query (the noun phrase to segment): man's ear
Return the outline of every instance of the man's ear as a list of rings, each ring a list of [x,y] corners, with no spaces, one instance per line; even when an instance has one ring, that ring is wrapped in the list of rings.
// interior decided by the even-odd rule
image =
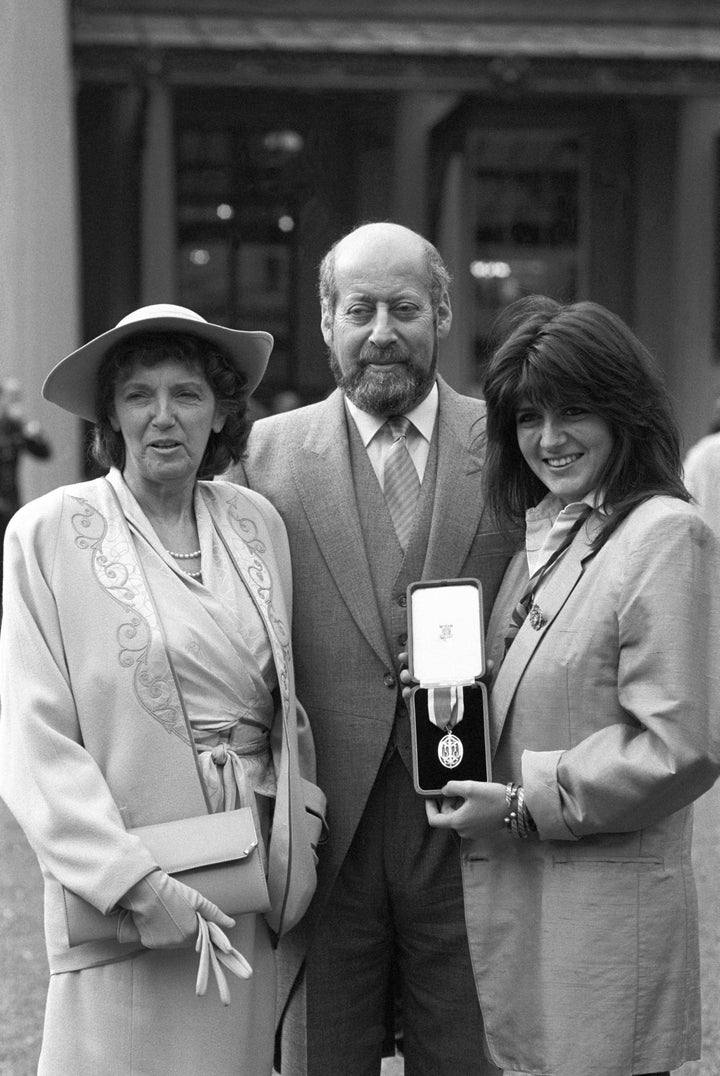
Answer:
[[[321,330],[326,347],[331,347],[333,338],[333,327],[334,315],[327,303],[323,303],[321,310]]]
[[[444,292],[438,305],[436,313],[436,326],[438,338],[443,339],[449,334],[452,322],[452,311],[450,301],[448,294]]]

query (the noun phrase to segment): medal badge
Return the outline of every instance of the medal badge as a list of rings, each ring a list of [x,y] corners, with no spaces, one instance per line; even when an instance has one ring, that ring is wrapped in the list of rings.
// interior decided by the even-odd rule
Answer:
[[[428,690],[428,712],[430,721],[438,727],[444,730],[445,734],[439,742],[437,750],[439,761],[447,769],[454,769],[462,760],[464,752],[463,742],[451,731],[463,720],[464,710],[464,699],[462,687],[432,689]]]
[[[447,731],[445,736],[441,739],[438,748],[438,756],[440,761],[443,766],[450,769],[456,767],[462,760],[464,750],[462,741],[450,731]]]

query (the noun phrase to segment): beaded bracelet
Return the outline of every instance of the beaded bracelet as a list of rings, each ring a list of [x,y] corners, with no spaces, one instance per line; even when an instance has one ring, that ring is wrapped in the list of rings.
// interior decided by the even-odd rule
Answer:
[[[519,835],[522,838],[528,838],[531,832],[536,830],[535,824],[525,803],[523,786],[518,787],[517,802],[518,806],[517,810]]]
[[[515,782],[511,781],[506,784],[505,793],[506,801],[508,808],[508,814],[504,819],[504,823],[513,836],[518,836],[517,813],[513,808],[513,802],[517,802],[518,791],[519,787]]]
[[[526,840],[537,828],[525,803],[523,786],[511,781],[506,786],[505,792],[506,800],[509,810],[508,815],[503,821],[513,837]],[[513,809],[513,801],[516,805],[516,809]]]

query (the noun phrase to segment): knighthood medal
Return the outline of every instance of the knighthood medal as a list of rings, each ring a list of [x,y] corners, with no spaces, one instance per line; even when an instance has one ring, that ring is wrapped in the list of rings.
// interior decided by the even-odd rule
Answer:
[[[452,687],[428,689],[428,715],[431,722],[446,732],[439,742],[437,750],[439,761],[447,769],[454,769],[462,760],[464,752],[463,743],[452,731],[462,720],[464,715],[464,702],[463,687]]]

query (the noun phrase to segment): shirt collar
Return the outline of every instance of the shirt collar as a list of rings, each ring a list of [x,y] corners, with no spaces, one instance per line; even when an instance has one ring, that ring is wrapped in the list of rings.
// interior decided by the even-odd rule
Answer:
[[[538,523],[545,521],[554,522],[561,514],[569,518],[577,516],[581,511],[584,505],[588,505],[593,509],[597,508],[600,499],[598,490],[593,490],[580,501],[564,505],[557,495],[549,493],[535,506],[526,511],[526,523]]]
[[[438,393],[437,382],[435,382],[430,392],[420,403],[410,410],[404,413],[425,440],[430,444],[438,408]],[[369,444],[388,419],[380,416],[363,411],[359,407],[346,397],[345,404],[354,420],[365,447]]]
[[[587,505],[596,509],[598,498],[597,491],[593,491],[580,501],[564,505],[557,495],[548,493],[540,503],[526,512],[526,532],[525,545],[529,574],[531,575],[546,562],[553,550],[553,537],[561,533],[580,516]]]

